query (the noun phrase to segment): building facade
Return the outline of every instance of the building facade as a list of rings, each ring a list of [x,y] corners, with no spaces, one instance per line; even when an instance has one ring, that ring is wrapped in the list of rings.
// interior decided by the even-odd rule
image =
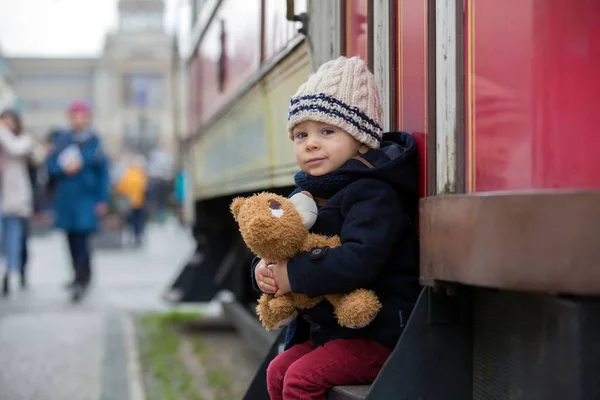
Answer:
[[[11,69],[2,54],[0,52],[0,110],[15,106],[15,95],[13,81],[14,78]]]
[[[27,129],[41,139],[51,130],[65,126],[65,114],[69,103],[75,99],[85,100],[94,106],[94,84],[96,60],[91,58],[63,58],[59,59],[47,58],[11,58],[9,61],[14,74],[15,90],[18,96],[18,104],[23,116]]]
[[[69,102],[75,99],[81,99],[90,103],[94,114],[94,126],[102,136],[110,153],[115,156],[125,153],[141,153],[146,155],[158,149],[175,155],[176,120],[173,81],[178,57],[174,38],[165,32],[163,24],[164,14],[163,0],[119,0],[119,23],[117,31],[107,34],[103,54],[99,58],[79,59],[24,58],[10,58],[10,64],[15,76],[16,88],[28,128],[39,136],[43,136],[52,129],[66,125],[65,111]]]

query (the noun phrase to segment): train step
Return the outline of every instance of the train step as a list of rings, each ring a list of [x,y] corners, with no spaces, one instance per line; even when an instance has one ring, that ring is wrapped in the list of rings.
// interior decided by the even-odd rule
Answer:
[[[330,392],[328,396],[328,400],[363,400],[367,398],[367,395],[370,389],[371,385],[350,385],[348,386],[338,386],[333,388]]]

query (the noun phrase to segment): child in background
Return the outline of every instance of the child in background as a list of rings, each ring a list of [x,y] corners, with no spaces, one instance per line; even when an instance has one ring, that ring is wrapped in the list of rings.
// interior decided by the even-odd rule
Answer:
[[[146,163],[142,155],[136,155],[115,186],[115,190],[126,198],[129,204],[129,209],[127,217],[128,224],[131,228],[134,238],[134,243],[135,247],[141,247],[144,230],[145,220],[145,198],[148,180],[146,173],[144,169]]]

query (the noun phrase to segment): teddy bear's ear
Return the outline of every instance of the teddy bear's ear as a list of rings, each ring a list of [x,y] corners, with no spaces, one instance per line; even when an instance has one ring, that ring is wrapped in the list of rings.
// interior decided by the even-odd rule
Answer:
[[[318,209],[316,203],[311,195],[305,192],[301,192],[292,196],[290,199],[292,203],[296,209],[300,214],[302,218],[303,224],[308,231],[312,226],[313,226],[317,219]]]
[[[241,207],[245,201],[243,198],[239,197],[238,197],[234,199],[230,207],[230,209],[233,215],[237,222],[237,216],[239,212]]]

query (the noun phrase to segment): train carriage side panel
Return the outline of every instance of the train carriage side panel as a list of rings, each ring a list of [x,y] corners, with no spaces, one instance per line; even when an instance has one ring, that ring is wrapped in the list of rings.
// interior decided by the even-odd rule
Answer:
[[[270,158],[269,172],[270,176],[270,187],[281,187],[293,185],[293,175],[298,169],[295,159],[292,142],[287,133],[287,112],[290,98],[307,78],[311,71],[309,58],[305,46],[301,45],[297,50],[292,53],[270,74],[265,78],[263,88],[266,99],[267,108],[266,112],[268,120],[270,136],[269,144]]]
[[[285,122],[289,97],[310,72],[307,51],[300,43],[299,23],[287,21],[285,3],[273,0],[252,0],[243,4],[232,0],[224,0],[217,7],[213,19],[203,18],[208,22],[194,56],[190,61],[190,76],[194,77],[194,93],[190,94],[193,139],[189,141],[195,163],[192,188],[195,201],[236,193],[292,184],[294,160],[291,146],[285,140]],[[306,0],[295,2],[295,13],[306,12]]]
[[[189,92],[191,135],[183,141],[190,181],[190,201],[193,205],[194,215],[193,233],[197,243],[195,252],[165,294],[165,298],[175,302],[209,301],[219,290],[226,289],[233,291],[235,300],[245,307],[257,300],[246,271],[250,255],[243,243],[228,207],[233,197],[263,190],[270,190],[283,194],[291,188],[296,167],[291,143],[286,133],[287,111],[290,97],[307,78],[311,69],[305,42],[298,32],[303,23],[285,20],[285,3],[273,0],[253,0],[242,2],[234,0],[205,3],[198,15],[194,30],[195,50],[188,60],[188,70],[192,86]],[[295,1],[295,14],[306,12],[306,1]]]
[[[265,98],[256,85],[211,126],[204,129],[195,148],[195,156],[197,160],[197,166],[195,186],[198,200],[246,189],[251,182],[260,185],[266,185],[264,171],[268,166],[268,133],[266,129]]]
[[[261,81],[256,84],[233,105],[213,124],[205,129],[195,145],[195,157],[197,161],[195,188],[197,200],[291,185],[293,181],[293,173],[297,169],[293,153],[293,148],[286,133],[287,111],[289,99],[301,83],[305,81],[310,71],[306,50],[302,44],[280,63]]]

